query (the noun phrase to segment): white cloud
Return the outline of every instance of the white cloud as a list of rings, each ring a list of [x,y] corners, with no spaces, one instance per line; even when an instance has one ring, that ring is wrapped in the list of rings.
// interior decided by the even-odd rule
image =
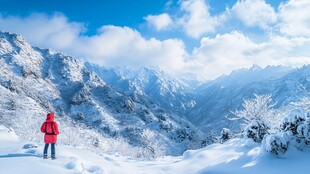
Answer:
[[[181,70],[184,65],[184,59],[186,55],[184,43],[180,40],[174,39],[170,39],[162,41],[152,38],[148,40],[142,37],[139,32],[127,27],[105,26],[100,29],[100,33],[98,35],[89,37],[84,37],[81,43],[77,46],[77,50],[82,54],[90,58],[91,61],[101,64],[114,66],[119,65],[125,65],[133,67],[152,66],[157,66],[166,71],[172,73],[174,73]]]
[[[310,36],[310,17],[309,13],[310,9],[310,1],[308,0],[289,0],[288,2],[281,5],[280,4],[279,11],[279,16],[280,20],[279,27],[280,32],[289,36]]]
[[[164,13],[163,14],[157,15],[148,15],[145,19],[148,23],[151,26],[156,27],[154,28],[158,31],[166,30],[167,29],[173,25],[173,21],[169,15],[170,14]]]
[[[70,22],[64,15],[58,14],[51,16],[47,16],[43,14],[34,14],[27,17],[8,17],[0,16],[0,29],[5,31],[16,32],[22,34],[33,44],[48,48],[52,48],[79,57],[83,57],[87,60],[98,64],[110,66],[120,66],[125,65],[134,68],[138,68],[144,66],[156,66],[166,71],[174,74],[193,73],[206,79],[214,78],[222,74],[226,74],[237,68],[251,67],[253,63],[261,66],[274,65],[291,65],[298,66],[304,64],[310,64],[310,38],[304,37],[290,37],[274,35],[270,35],[269,39],[261,43],[256,43],[240,32],[232,32],[224,34],[219,34],[214,37],[203,37],[199,46],[191,53],[187,53],[185,46],[182,40],[176,39],[159,40],[155,38],[147,39],[142,36],[138,31],[128,27],[104,26],[98,30],[96,35],[89,36],[83,35],[85,29],[83,24],[79,23]],[[193,1],[186,1],[189,3]]]
[[[185,13],[182,17],[178,19],[178,23],[183,27],[187,35],[188,35],[194,38],[198,38],[204,34],[208,33],[212,33],[216,31],[214,30],[225,21],[226,17],[223,13],[223,15],[215,16],[211,16],[211,15],[209,11],[209,7],[205,2],[204,0],[186,0],[181,2],[181,10],[185,12]]]
[[[270,25],[275,23],[277,20],[277,15],[273,7],[269,4],[268,4],[263,0],[238,0],[231,10],[234,16],[235,16],[245,24],[246,26],[253,27],[257,26],[263,29],[267,29]]]
[[[27,38],[31,43],[42,47],[55,49],[77,57],[83,57],[87,60],[98,64],[110,66],[123,65],[135,68],[145,66],[156,66],[170,73],[176,73],[181,70],[184,65],[184,61],[186,54],[184,43],[180,40],[174,39],[169,39],[161,41],[154,38],[148,39],[143,38],[139,32],[127,27],[103,26],[96,35],[90,36],[81,35],[85,29],[82,24],[79,23],[69,22],[65,16],[61,14],[57,14],[53,16],[49,16],[42,14],[34,14],[24,18],[14,17],[6,17],[0,16],[0,29],[21,34]]]
[[[191,71],[196,71],[196,73],[202,73],[208,78],[213,78],[223,74],[229,74],[232,70],[240,68],[251,67],[254,63],[263,67],[269,65],[287,65],[300,66],[304,64],[310,64],[310,50],[299,55],[295,53],[295,50],[303,50],[310,45],[310,39],[300,38],[289,39],[284,37],[276,36],[271,36],[269,40],[259,44],[254,42],[239,32],[233,32],[222,35],[218,35],[214,38],[202,38],[200,47],[195,49],[192,56],[196,58],[195,63],[191,68],[190,66]]]
[[[257,46],[248,38],[237,32],[233,32],[233,33],[221,35],[217,35],[215,38],[202,38],[201,41],[200,47],[195,49],[193,52],[193,57],[195,57],[197,66],[195,69],[202,72],[208,78],[213,78],[218,76],[224,73],[228,73],[237,68],[251,66],[251,61],[243,55],[247,50],[251,50]]]
[[[27,17],[22,18],[18,17],[11,17],[13,16],[5,17],[0,15],[0,28],[1,30],[13,32],[21,34],[24,36],[34,44],[46,47],[51,47],[55,49],[65,49],[70,47],[75,41],[80,33],[85,29],[83,25],[79,23],[72,22],[68,22],[68,19],[64,15],[60,14],[56,14],[52,16],[48,16],[40,13],[35,13]]]

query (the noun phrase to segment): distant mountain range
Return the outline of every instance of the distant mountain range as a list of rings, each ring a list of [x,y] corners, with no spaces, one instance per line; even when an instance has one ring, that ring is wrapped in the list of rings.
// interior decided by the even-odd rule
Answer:
[[[251,69],[236,70],[229,75],[222,76],[212,81],[206,82],[198,87],[190,80],[180,80],[160,70],[146,67],[137,70],[133,70],[126,67],[104,67],[81,61],[61,53],[48,49],[44,49],[32,46],[20,35],[0,31],[0,93],[1,97],[0,104],[0,122],[15,129],[18,135],[22,135],[26,125],[35,130],[44,119],[45,114],[50,111],[54,111],[65,127],[69,121],[76,124],[82,124],[88,129],[95,130],[108,137],[123,137],[133,146],[148,146],[143,140],[143,133],[147,130],[152,131],[160,141],[166,154],[173,155],[181,154],[184,150],[199,148],[208,142],[206,135],[211,131],[218,132],[225,126],[236,130],[240,123],[228,121],[225,116],[230,114],[230,110],[239,109],[242,105],[243,99],[252,98],[254,93],[259,94],[269,93],[273,95],[273,99],[278,102],[277,107],[288,104],[297,100],[304,95],[300,87],[310,89],[309,79],[310,75],[310,66],[306,65],[301,68],[297,68],[277,66],[270,66],[263,68],[254,65]]]
[[[257,66],[247,69],[236,70],[229,75],[220,77],[217,79],[201,86],[196,90],[199,94],[197,98],[197,104],[190,114],[195,116],[190,119],[195,125],[206,131],[211,130],[219,131],[221,127],[228,127],[236,130],[240,124],[237,122],[232,122],[225,119],[225,116],[232,116],[231,111],[242,108],[243,99],[255,98],[253,94],[272,94],[273,102],[278,104],[274,107],[278,108],[287,105],[291,102],[298,101],[301,97],[305,96],[305,92],[300,87],[310,90],[310,84],[309,80],[310,76],[310,65],[306,65],[300,68],[294,68],[279,66],[270,66],[263,68]]]

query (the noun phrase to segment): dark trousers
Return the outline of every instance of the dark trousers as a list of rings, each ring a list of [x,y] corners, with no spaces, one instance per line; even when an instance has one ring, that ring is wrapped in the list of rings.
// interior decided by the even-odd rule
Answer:
[[[55,143],[51,143],[51,157],[55,157]],[[43,154],[46,156],[47,156],[48,146],[49,148],[49,143],[46,143],[45,145]]]

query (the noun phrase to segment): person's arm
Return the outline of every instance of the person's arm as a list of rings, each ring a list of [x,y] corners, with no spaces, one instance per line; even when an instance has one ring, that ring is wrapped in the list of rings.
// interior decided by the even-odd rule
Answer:
[[[58,135],[59,133],[59,131],[58,126],[56,122],[54,122],[53,126],[54,134]]]
[[[46,129],[46,123],[44,122],[41,127],[41,132],[44,133],[45,133]]]

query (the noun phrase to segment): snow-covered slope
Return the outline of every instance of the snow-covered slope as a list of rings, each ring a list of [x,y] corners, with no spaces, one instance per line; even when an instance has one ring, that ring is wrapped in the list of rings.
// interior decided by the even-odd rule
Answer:
[[[101,155],[96,154],[87,150],[79,149],[69,146],[65,146],[60,144],[56,146],[57,160],[46,159],[42,159],[43,144],[37,145],[33,143],[18,141],[14,133],[0,124],[0,173],[11,174],[42,174],[40,173],[51,174],[57,173],[66,174],[121,174],[145,174],[203,174],[207,173],[222,174],[282,174],[289,174],[293,173],[306,174],[310,170],[309,161],[310,150],[306,149],[302,152],[291,147],[282,159],[260,150],[259,144],[239,139],[233,139],[223,144],[214,144],[203,149],[186,151],[183,156],[175,157],[163,157],[152,160],[127,157],[122,157],[115,155],[109,155],[105,154]]]
[[[102,78],[106,83],[124,93],[134,96],[139,100],[148,99],[148,101],[141,101],[144,102],[151,103],[152,102],[161,107],[165,109],[165,112],[170,112],[182,117],[186,117],[188,111],[194,107],[196,103],[195,101],[194,88],[187,83],[183,82],[160,70],[152,68],[145,67],[137,70],[133,70],[125,67],[111,68],[94,65],[86,63],[86,67],[92,70]]]
[[[160,88],[156,87],[146,95],[134,89],[134,93],[129,93],[130,87],[126,87],[125,90],[109,85],[106,80],[84,65],[84,63],[70,56],[47,49],[32,47],[22,36],[10,33],[0,32],[0,93],[2,98],[0,102],[0,122],[15,129],[18,135],[28,140],[41,141],[37,131],[44,120],[47,112],[51,111],[55,112],[63,130],[62,141],[68,144],[78,144],[89,145],[100,148],[105,143],[107,138],[120,138],[134,148],[140,147],[145,149],[149,155],[156,156],[167,154],[173,155],[180,154],[186,149],[199,148],[204,140],[204,134],[198,130],[189,122],[172,112],[166,112],[167,108],[162,108],[161,102],[154,102],[151,94],[157,95],[161,94],[162,88],[166,90],[164,96],[173,88],[161,86],[162,81],[156,82]],[[147,90],[151,86],[144,86],[143,89]],[[137,150],[135,156],[142,155]],[[74,140],[81,138],[80,143]],[[73,129],[74,133],[70,133]]]

